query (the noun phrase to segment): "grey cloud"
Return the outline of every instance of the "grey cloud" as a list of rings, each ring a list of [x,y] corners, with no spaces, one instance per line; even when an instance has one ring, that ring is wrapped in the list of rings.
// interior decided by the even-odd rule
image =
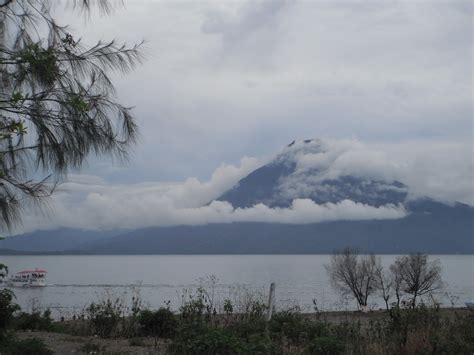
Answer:
[[[244,39],[248,35],[262,28],[272,27],[276,16],[288,2],[287,0],[265,1],[257,0],[259,1],[247,1],[242,4],[238,8],[233,14],[228,11],[221,11],[211,10],[207,12],[207,16],[202,25],[202,32],[212,34],[221,34],[225,41],[238,41]]]
[[[455,143],[447,141],[413,140],[395,144],[379,143],[363,143],[357,140],[323,140],[300,146],[296,145],[291,148],[298,153],[291,152],[280,154],[279,159],[296,159],[297,171],[282,182],[280,187],[282,195],[288,198],[292,198],[308,196],[316,189],[325,188],[319,184],[326,179],[333,179],[347,175],[389,182],[399,181],[407,185],[410,198],[429,197],[445,202],[452,203],[457,201],[474,205],[474,188],[472,184],[474,180],[474,162],[471,142],[461,140]],[[384,189],[388,187],[382,184],[379,188]],[[308,171],[317,171],[317,173],[308,173]]]

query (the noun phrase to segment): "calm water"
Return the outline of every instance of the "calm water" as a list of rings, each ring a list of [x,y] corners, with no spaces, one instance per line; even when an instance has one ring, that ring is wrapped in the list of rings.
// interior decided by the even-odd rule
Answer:
[[[277,303],[279,307],[298,305],[305,311],[311,311],[313,298],[317,300],[318,307],[323,310],[338,309],[352,309],[355,305],[342,299],[335,294],[329,283],[324,266],[329,260],[329,255],[223,255],[175,256],[0,256],[0,263],[8,264],[11,274],[24,269],[37,267],[48,269],[47,282],[49,286],[42,288],[14,288],[18,302],[25,310],[48,307],[54,310],[55,316],[62,315],[68,317],[83,310],[85,306],[107,294],[122,298],[126,303],[130,303],[132,297],[138,294],[145,304],[152,307],[159,307],[169,300],[175,310],[181,305],[183,293],[188,294],[202,282],[207,289],[213,289],[217,303],[227,297],[238,302],[251,297],[266,297],[270,283],[275,281]],[[441,293],[437,296],[446,306],[453,302],[457,305],[463,305],[464,301],[474,299],[474,255],[440,255],[431,257],[440,259],[443,266],[443,278],[447,285],[445,290],[449,295]],[[382,256],[383,265],[391,264],[396,256]],[[372,307],[382,306],[377,301],[378,297],[374,297]],[[209,275],[214,275],[216,279],[214,283],[209,279]]]

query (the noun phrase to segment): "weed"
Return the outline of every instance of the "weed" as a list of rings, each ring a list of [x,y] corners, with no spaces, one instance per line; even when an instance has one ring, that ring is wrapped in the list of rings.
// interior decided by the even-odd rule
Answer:
[[[174,314],[167,308],[162,307],[156,311],[145,310],[140,313],[138,321],[141,327],[141,331],[146,335],[152,336],[155,340],[155,348],[157,345],[158,338],[173,338],[177,331],[178,322]]]
[[[93,303],[87,308],[88,315],[91,322],[94,328],[94,333],[101,337],[109,337],[115,333],[122,317],[122,306],[121,302],[118,298],[114,301],[108,299],[103,302],[97,304]]]

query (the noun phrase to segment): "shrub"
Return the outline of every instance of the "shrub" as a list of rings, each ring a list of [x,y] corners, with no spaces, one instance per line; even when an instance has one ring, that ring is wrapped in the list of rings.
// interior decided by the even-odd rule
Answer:
[[[1,355],[49,355],[54,353],[46,347],[42,340],[35,338],[30,338],[22,340],[18,340],[11,337],[0,342]]]
[[[340,340],[342,343],[347,345],[350,349],[351,353],[359,354],[365,352],[366,340],[362,331],[361,323],[359,321],[355,322],[346,321],[331,327],[331,333],[335,338]]]
[[[392,351],[402,352],[423,353],[473,353],[474,349],[474,315],[461,316],[456,312],[452,318],[449,314],[444,315],[438,304],[435,303],[433,307],[422,304],[416,305],[413,309],[411,304],[405,308],[395,307],[390,311],[388,320],[386,322],[383,334],[385,339],[382,343],[386,346],[392,348]]]
[[[167,308],[162,307],[156,311],[145,310],[140,313],[138,320],[142,331],[145,335],[149,335],[154,337],[156,346],[158,338],[172,338],[175,336],[178,324],[175,315]]]
[[[127,311],[125,313],[129,316],[122,318],[122,327],[121,332],[123,337],[132,338],[138,336],[139,330],[139,316],[141,312],[142,308],[142,301],[139,288],[132,287],[132,291],[131,306],[127,307]]]
[[[332,355],[339,354],[343,353],[345,349],[345,345],[340,340],[333,336],[329,336],[327,337],[317,337],[312,340],[310,344],[307,348],[305,352],[307,354],[320,355],[318,354],[325,355]]]
[[[97,304],[93,303],[86,310],[88,314],[90,320],[94,329],[95,334],[101,337],[109,337],[115,333],[119,324],[121,319],[122,307],[119,298],[113,302],[109,299]]]
[[[51,311],[48,309],[42,313],[38,311],[32,313],[28,313],[22,312],[15,318],[14,325],[16,329],[25,330],[43,330],[48,331],[52,330],[53,326],[53,321],[51,317]]]
[[[241,340],[227,330],[222,328],[202,328],[195,332],[186,331],[188,332],[181,333],[175,338],[170,346],[169,350],[171,354],[192,354],[196,355],[239,354],[244,353],[245,347]]]
[[[262,302],[258,301],[255,301],[247,305],[244,316],[249,319],[252,320],[259,319],[263,319],[268,309],[268,306]]]
[[[263,318],[259,319],[250,320],[244,318],[228,326],[229,331],[230,331],[237,336],[244,339],[249,339],[253,336],[257,334],[263,334],[266,330],[267,324]]]
[[[265,332],[267,328],[267,323],[264,316],[267,309],[266,305],[258,301],[253,301],[246,305],[246,309],[244,314],[238,315],[233,323],[230,324],[228,328],[233,332],[239,337],[249,340],[253,336],[256,334],[260,334]]]
[[[225,314],[228,316],[232,315],[234,311],[234,309],[232,301],[229,299],[225,299],[224,302],[223,309]]]
[[[435,304],[434,308],[421,304],[413,307],[410,304],[403,308],[399,307],[394,307],[390,310],[388,322],[386,326],[386,338],[400,351],[407,346],[410,339],[413,335],[416,337],[416,344],[412,341],[411,347],[420,347],[420,351],[431,343],[432,343],[436,334],[442,327],[442,319],[439,305]]]
[[[308,335],[307,333],[309,322],[304,319],[299,312],[299,310],[286,310],[274,314],[269,324],[269,329],[275,338],[282,340],[285,340],[292,344],[297,344],[307,339]]]
[[[442,330],[444,337],[437,343],[437,350],[439,353],[452,354],[474,354],[474,314],[470,314],[466,316],[463,316],[456,313],[453,321],[446,330]]]
[[[244,349],[244,354],[266,354],[264,355],[273,354],[280,354],[284,353],[281,347],[272,341],[272,339],[262,332],[263,333],[258,333],[250,335],[243,344]]]
[[[283,345],[287,345],[289,348],[294,347],[300,347],[308,343],[313,339],[317,337],[327,337],[331,336],[331,327],[329,324],[319,321],[313,321],[301,315],[298,309],[294,310],[288,310],[276,313],[272,318],[269,324],[269,329],[273,339]]]
[[[217,313],[212,300],[207,291],[202,287],[198,287],[196,294],[192,294],[188,295],[189,298],[180,308],[181,317],[189,322],[196,323],[210,322],[214,318]]]
[[[0,339],[2,338],[5,332],[11,324],[13,320],[15,312],[19,311],[20,307],[17,304],[13,303],[15,297],[14,293],[10,290],[6,289],[2,289],[0,292]]]

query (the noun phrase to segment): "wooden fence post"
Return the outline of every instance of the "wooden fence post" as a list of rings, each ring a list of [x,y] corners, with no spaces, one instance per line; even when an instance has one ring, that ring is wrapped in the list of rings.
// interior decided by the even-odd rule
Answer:
[[[268,307],[266,320],[268,323],[271,319],[274,307],[275,307],[275,283],[271,283],[270,288],[268,304]]]

